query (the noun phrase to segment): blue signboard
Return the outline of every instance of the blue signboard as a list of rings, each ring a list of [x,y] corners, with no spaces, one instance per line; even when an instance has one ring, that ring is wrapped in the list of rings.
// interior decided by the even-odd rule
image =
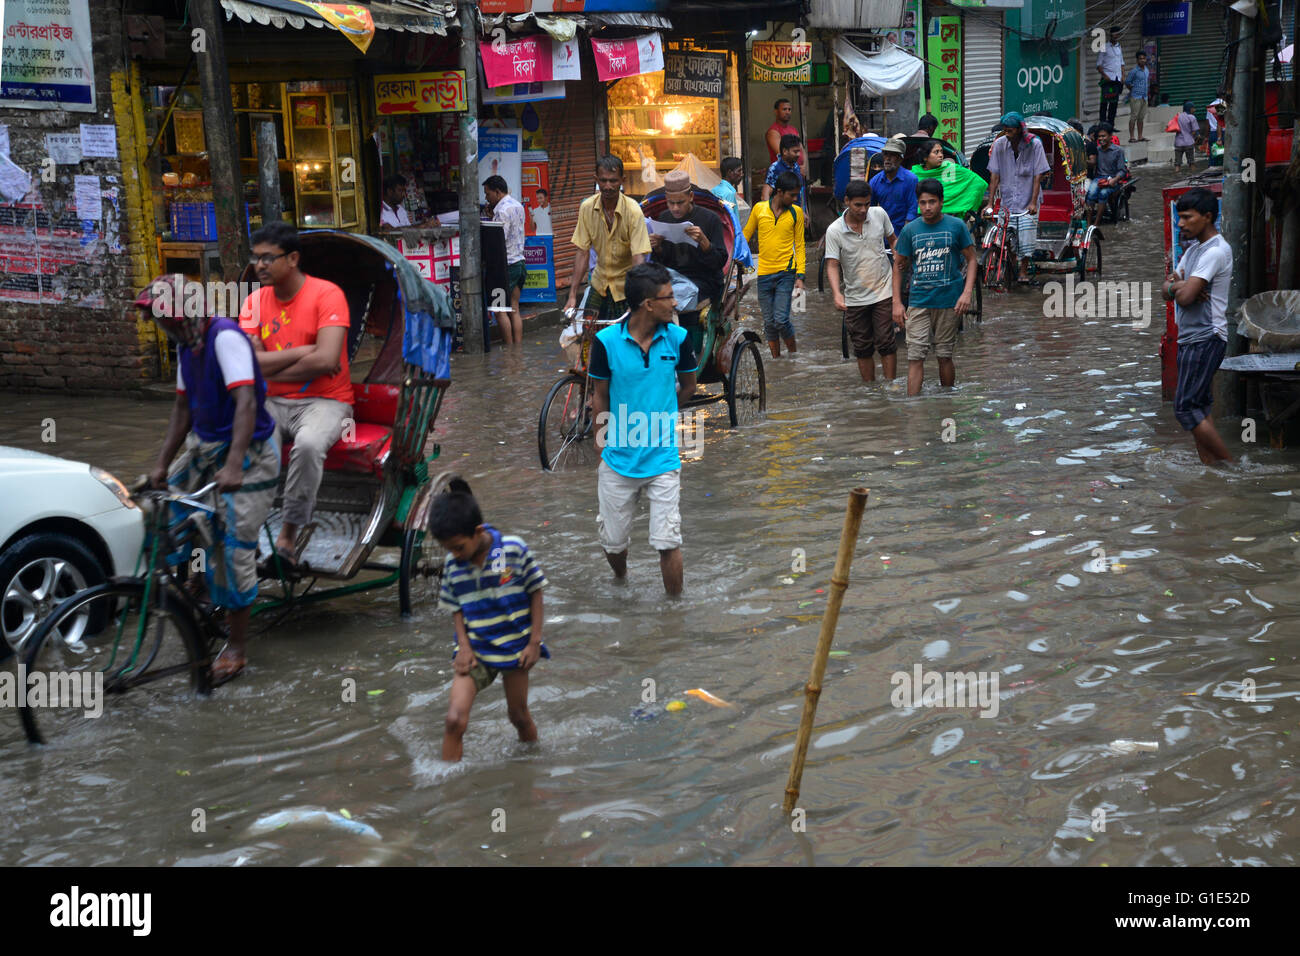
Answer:
[[[521,302],[530,302],[555,303],[557,294],[555,282],[555,269],[553,249],[553,235],[526,236],[524,252],[527,275],[526,283],[521,294]]]
[[[1191,2],[1154,2],[1144,5],[1142,19],[1142,35],[1147,37],[1188,36],[1191,32]]]

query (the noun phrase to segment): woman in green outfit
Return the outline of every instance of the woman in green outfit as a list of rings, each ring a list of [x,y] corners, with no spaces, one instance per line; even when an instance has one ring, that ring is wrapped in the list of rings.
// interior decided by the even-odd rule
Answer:
[[[937,179],[943,184],[944,194],[943,213],[960,218],[977,211],[982,207],[988,184],[979,174],[946,158],[942,143],[932,138],[923,145],[923,162],[911,170],[918,180]]]

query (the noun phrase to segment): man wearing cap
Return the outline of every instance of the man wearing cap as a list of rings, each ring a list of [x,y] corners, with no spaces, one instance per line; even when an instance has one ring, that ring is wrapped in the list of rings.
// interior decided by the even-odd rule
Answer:
[[[721,218],[711,211],[694,205],[689,175],[684,170],[674,170],[664,175],[664,189],[667,209],[655,216],[655,223],[685,224],[685,233],[690,242],[671,242],[663,235],[651,231],[652,260],[678,272],[695,283],[699,290],[699,303],[703,306],[706,300],[721,304],[723,271],[727,260],[727,251]],[[679,322],[691,333],[693,346],[697,352],[702,345],[701,308],[679,315]]]
[[[163,445],[149,477],[152,488],[170,487],[176,493],[193,492],[215,481],[218,490],[217,513],[223,533],[216,535],[203,564],[210,601],[228,611],[229,640],[212,664],[213,683],[224,683],[245,667],[245,650],[251,606],[257,594],[257,537],[274,500],[281,457],[275,437],[276,425],[266,406],[267,388],[250,342],[233,320],[223,317],[210,318],[204,313],[180,316],[184,278],[178,275],[157,279],[134,304],[148,311],[177,347],[177,392]],[[171,466],[179,450],[181,458]]]
[[[903,167],[905,145],[901,140],[891,139],[880,149],[884,169],[869,179],[873,205],[881,206],[889,216],[895,234],[900,234],[907,223],[916,218],[918,180],[915,175]]]
[[[1009,216],[1009,224],[1016,234],[1019,260],[1019,282],[1029,282],[1028,264],[1037,244],[1037,219],[1043,174],[1051,171],[1041,140],[1027,130],[1023,117],[1018,112],[1009,112],[1002,117],[1003,135],[995,139],[990,151],[988,168],[990,173],[989,195],[992,202],[1000,195],[1002,205]]]
[[[1100,121],[1114,124],[1119,96],[1123,88],[1123,53],[1119,42],[1121,32],[1119,27],[1114,26],[1109,29],[1109,41],[1098,55],[1096,68],[1100,78],[1101,96]]]

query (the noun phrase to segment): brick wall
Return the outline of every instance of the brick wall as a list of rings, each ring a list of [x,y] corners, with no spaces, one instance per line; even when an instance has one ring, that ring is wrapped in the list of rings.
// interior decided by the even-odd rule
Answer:
[[[10,159],[32,176],[42,213],[65,225],[75,224],[74,175],[97,175],[102,189],[116,189],[115,195],[105,197],[98,239],[85,244],[82,261],[56,267],[47,287],[63,299],[49,302],[49,291],[40,293],[43,301],[14,301],[14,284],[31,283],[28,265],[13,262],[31,252],[36,223],[30,210],[0,204],[0,388],[19,389],[116,390],[137,387],[152,378],[157,366],[157,350],[149,331],[138,324],[128,308],[136,290],[147,283],[150,265],[142,216],[141,187],[136,170],[138,144],[131,97],[140,95],[130,84],[120,2],[89,0],[96,98],[96,112],[0,108],[0,122],[9,127]],[[79,133],[81,123],[117,125],[118,156],[53,166],[53,182],[41,181],[42,161],[47,158],[46,133]]]

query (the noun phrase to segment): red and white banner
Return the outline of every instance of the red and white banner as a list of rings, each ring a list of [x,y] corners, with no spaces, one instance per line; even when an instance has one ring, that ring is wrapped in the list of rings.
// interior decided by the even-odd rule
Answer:
[[[609,81],[636,75],[664,70],[663,46],[660,33],[656,32],[638,37],[611,41],[592,39],[598,77],[602,81]]]
[[[486,83],[489,88],[517,84],[580,79],[580,61],[577,40],[556,41],[546,34],[509,41],[480,41],[480,50]]]

